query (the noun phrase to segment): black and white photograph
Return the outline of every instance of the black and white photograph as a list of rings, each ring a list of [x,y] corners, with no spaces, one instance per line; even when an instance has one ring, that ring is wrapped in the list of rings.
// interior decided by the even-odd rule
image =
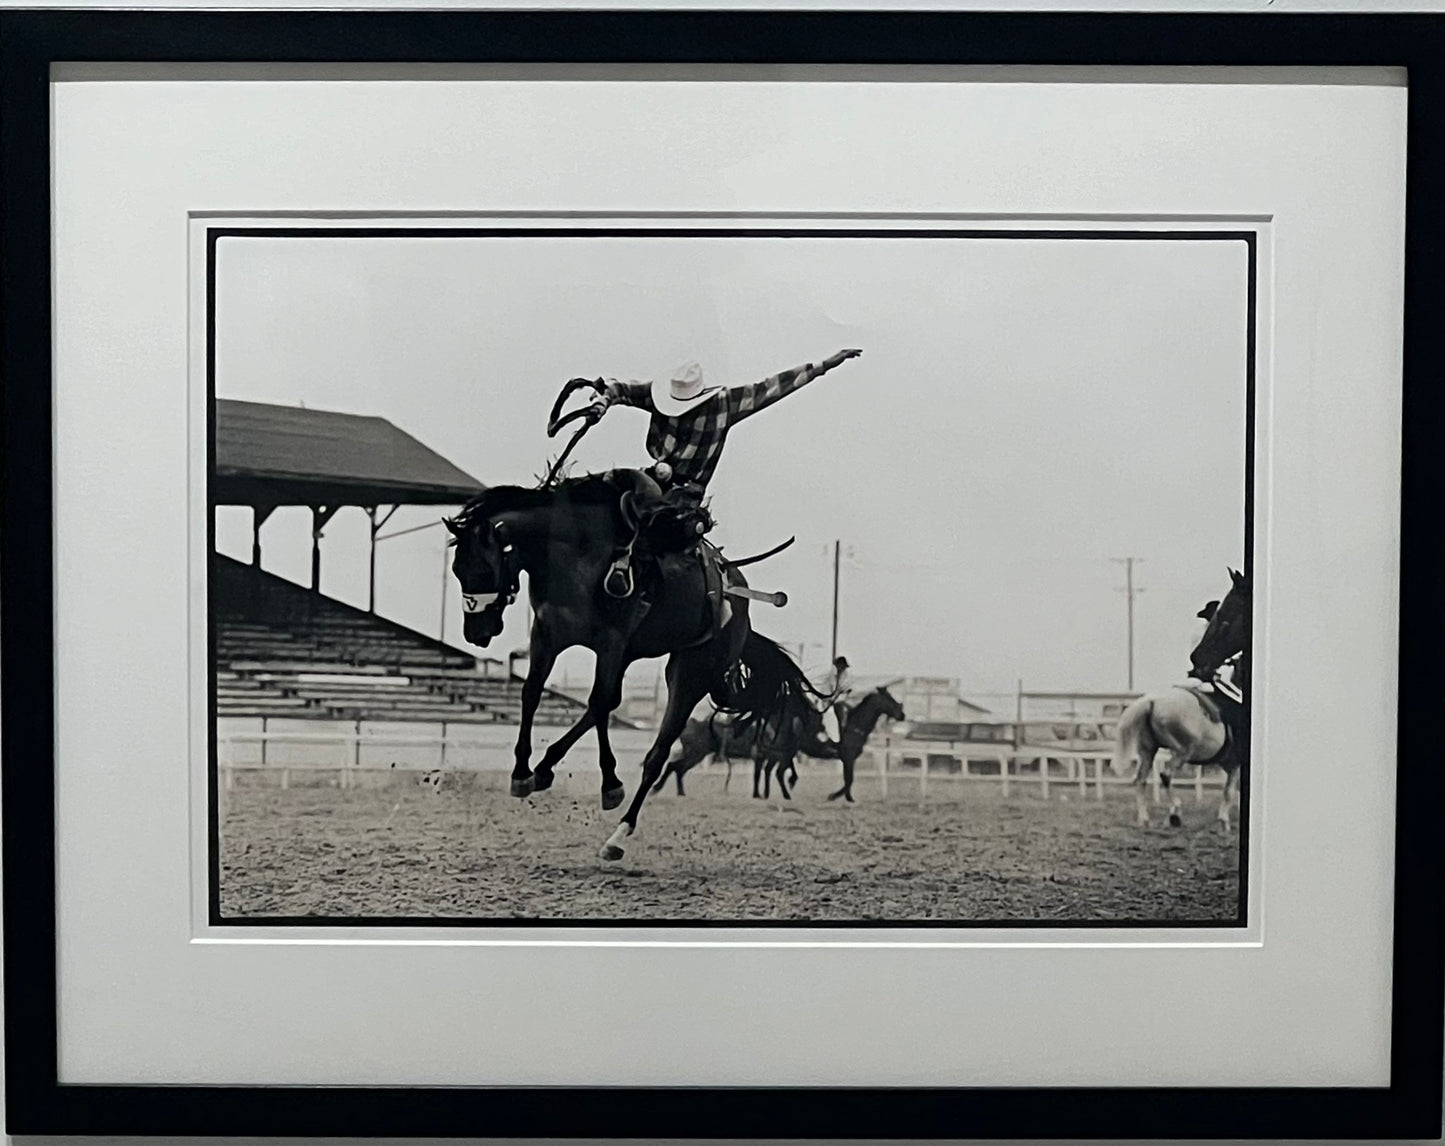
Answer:
[[[1255,234],[1242,230],[708,225],[655,221],[641,226],[212,226],[206,248],[211,698],[210,907],[213,924],[1239,927],[1246,923],[1250,772]]]

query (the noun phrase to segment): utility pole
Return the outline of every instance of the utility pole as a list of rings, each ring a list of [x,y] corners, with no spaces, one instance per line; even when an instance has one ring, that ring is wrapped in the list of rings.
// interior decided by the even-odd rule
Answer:
[[[835,540],[833,558],[833,592],[831,654],[830,664],[836,660],[838,655],[838,640],[839,588],[841,544],[840,540]]]
[[[446,638],[447,602],[451,587],[450,580],[450,552],[444,543],[442,551],[442,557],[441,604],[438,640],[444,643]]]
[[[1137,587],[1134,582],[1134,566],[1142,562],[1144,558],[1131,557],[1111,558],[1113,563],[1125,565],[1126,585],[1121,591],[1126,594],[1127,606],[1128,678],[1127,687],[1131,692],[1134,688],[1134,604],[1136,596],[1145,590],[1141,587]]]

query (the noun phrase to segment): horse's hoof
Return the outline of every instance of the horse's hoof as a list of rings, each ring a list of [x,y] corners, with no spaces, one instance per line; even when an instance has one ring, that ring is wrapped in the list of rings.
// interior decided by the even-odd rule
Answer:
[[[607,861],[614,862],[622,858],[624,854],[624,849],[609,842],[603,845],[598,854],[600,858]]]
[[[1169,823],[1171,827],[1178,828],[1182,826],[1182,818],[1177,814],[1171,813],[1169,817]]]
[[[512,797],[522,798],[532,794],[535,787],[535,779],[531,776],[523,778],[512,777],[510,784],[510,793]]]
[[[554,773],[538,770],[534,775],[532,779],[532,784],[533,790],[538,792],[547,790],[553,785],[555,778]]]
[[[615,788],[603,790],[601,794],[601,805],[604,810],[611,810],[617,808],[623,801],[625,797],[625,786],[619,786]]]

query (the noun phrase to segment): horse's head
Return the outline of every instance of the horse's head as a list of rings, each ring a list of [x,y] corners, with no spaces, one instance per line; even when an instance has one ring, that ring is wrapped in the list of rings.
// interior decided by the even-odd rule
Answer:
[[[1252,596],[1248,580],[1241,572],[1230,569],[1231,588],[1224,598],[1212,609],[1207,605],[1198,615],[1209,620],[1206,630],[1191,655],[1190,676],[1202,680],[1211,680],[1225,662],[1246,649],[1250,639],[1252,612]]]
[[[452,569],[461,587],[464,613],[463,632],[467,641],[483,648],[502,631],[504,611],[518,593],[520,565],[515,555],[506,519],[488,512],[484,499],[467,506],[458,517],[443,521],[452,536],[454,551]]]
[[[906,721],[906,715],[900,702],[892,695],[887,686],[879,686],[875,691],[883,715],[895,721]]]

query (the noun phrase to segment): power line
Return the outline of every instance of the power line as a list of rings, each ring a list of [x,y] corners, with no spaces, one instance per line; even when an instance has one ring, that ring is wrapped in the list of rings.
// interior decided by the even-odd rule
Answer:
[[[379,535],[375,540],[382,541],[433,528],[443,523],[438,519],[415,526],[395,531],[387,534]]]

